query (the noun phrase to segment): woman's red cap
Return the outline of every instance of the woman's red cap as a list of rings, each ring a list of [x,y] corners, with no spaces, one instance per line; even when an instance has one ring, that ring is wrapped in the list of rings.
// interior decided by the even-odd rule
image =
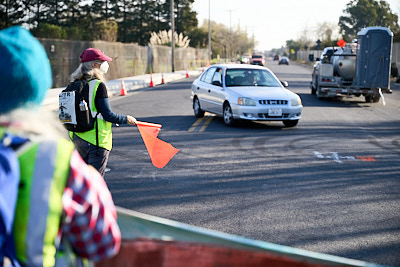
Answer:
[[[112,61],[112,58],[109,57],[104,54],[101,50],[93,48],[89,48],[85,50],[84,50],[80,56],[82,64],[84,62],[85,62],[97,60],[108,61]]]

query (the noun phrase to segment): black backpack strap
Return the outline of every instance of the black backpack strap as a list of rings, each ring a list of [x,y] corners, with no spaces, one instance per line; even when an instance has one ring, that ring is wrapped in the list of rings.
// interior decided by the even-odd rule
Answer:
[[[97,155],[99,155],[99,145],[98,130],[99,132],[98,127],[98,122],[97,117],[99,114],[99,112],[97,112],[95,117],[94,117],[96,128],[96,143],[97,151]]]
[[[13,266],[20,266],[16,255],[13,231],[12,227],[14,216],[10,216],[14,211],[17,201],[19,178],[19,167],[18,156],[15,150],[24,145],[28,140],[11,134],[6,132],[4,135],[0,136],[0,175],[4,175],[3,182],[0,182],[0,186],[4,189],[5,188],[3,183],[7,183],[9,186],[7,191],[0,190],[4,199],[8,199],[9,203],[6,206],[0,205],[0,265],[3,266],[4,262],[4,257],[7,257]]]
[[[0,241],[3,243],[4,241],[5,245],[0,250],[0,263],[2,267],[4,264],[4,257],[7,257],[11,262],[12,266],[16,267],[20,267],[21,266],[18,261],[17,259],[14,240],[13,233],[0,237],[5,239]],[[4,223],[2,219],[0,217],[0,232],[6,232]]]

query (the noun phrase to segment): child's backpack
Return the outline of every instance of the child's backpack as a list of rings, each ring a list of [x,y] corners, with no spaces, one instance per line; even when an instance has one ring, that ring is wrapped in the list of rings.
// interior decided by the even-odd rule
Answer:
[[[8,258],[13,266],[20,266],[16,257],[13,233],[13,228],[14,216],[18,193],[19,181],[20,177],[19,166],[17,155],[12,147],[11,148],[13,137],[5,135],[7,136],[0,138],[0,266],[5,265],[4,258]]]
[[[67,88],[62,91],[59,95],[59,118],[62,123],[67,130],[74,132],[85,132],[93,129],[96,117],[93,117],[90,109],[89,102],[89,85],[87,81],[83,80],[75,80],[69,84]]]

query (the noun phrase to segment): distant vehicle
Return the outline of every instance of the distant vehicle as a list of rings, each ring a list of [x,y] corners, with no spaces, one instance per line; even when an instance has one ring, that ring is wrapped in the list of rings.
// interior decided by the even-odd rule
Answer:
[[[249,64],[250,62],[250,57],[247,55],[243,55],[240,59],[240,63],[243,64]]]
[[[280,58],[280,56],[279,55],[275,55],[273,58],[274,61],[278,61]]]
[[[278,64],[280,65],[284,64],[289,65],[289,58],[287,57],[281,57],[279,60]]]
[[[256,65],[265,66],[265,58],[263,54],[253,54],[251,58],[250,62],[252,65]]]
[[[312,74],[311,89],[311,94],[316,95],[319,99],[341,95],[348,96],[364,96],[366,102],[378,102],[383,95],[382,93],[390,93],[390,68],[391,50],[393,39],[393,34],[388,28],[382,27],[367,27],[358,32],[357,37],[358,42],[347,43],[344,47],[335,47],[325,48],[321,57],[314,66]]]
[[[287,82],[280,82],[276,76],[269,69],[265,67],[249,65],[229,64],[223,64],[219,65],[213,65],[210,67],[192,83],[192,89],[191,96],[193,103],[194,115],[199,118],[204,116],[205,111],[216,114],[223,117],[224,123],[229,126],[234,125],[236,120],[264,121],[282,121],[286,127],[293,127],[297,125],[302,113],[302,103],[299,96],[285,88],[288,86]]]

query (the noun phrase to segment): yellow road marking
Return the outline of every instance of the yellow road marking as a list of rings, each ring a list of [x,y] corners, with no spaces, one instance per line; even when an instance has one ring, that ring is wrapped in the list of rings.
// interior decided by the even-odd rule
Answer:
[[[214,116],[215,115],[209,115],[205,120],[204,124],[200,127],[199,132],[204,132],[208,126],[211,122]]]
[[[203,118],[199,118],[188,130],[188,132],[204,132],[212,120],[215,115],[214,114],[206,113],[205,112],[205,116]]]
[[[192,132],[195,131],[195,130],[200,124],[203,120],[205,118],[200,118],[189,128],[188,132]]]

